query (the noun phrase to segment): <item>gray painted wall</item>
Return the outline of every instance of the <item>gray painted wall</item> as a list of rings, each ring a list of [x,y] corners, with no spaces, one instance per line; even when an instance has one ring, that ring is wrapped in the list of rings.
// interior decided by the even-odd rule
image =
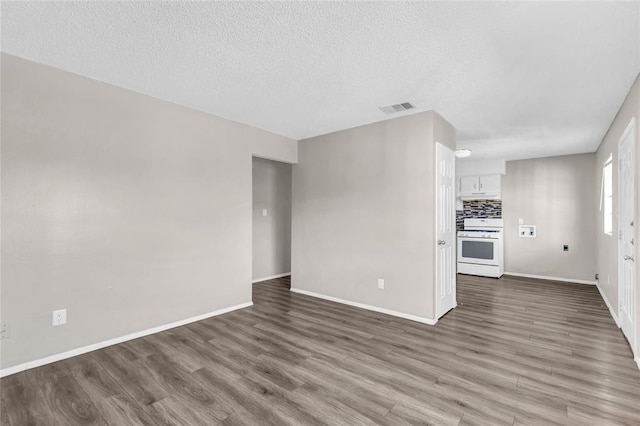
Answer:
[[[593,190],[595,154],[574,155],[507,162],[505,175],[502,182],[503,194],[503,211],[505,238],[505,272],[511,272],[561,278],[593,281],[596,270],[596,241],[595,234],[597,201]],[[523,218],[525,224],[537,226],[537,238],[521,238],[518,234],[518,218]],[[563,244],[569,244],[569,252],[563,252]]]
[[[294,163],[298,152],[296,141],[62,71],[2,54],[2,272],[1,320],[12,325],[12,337],[2,342],[2,368],[251,301],[252,154]],[[51,327],[52,310],[68,308],[68,325]]]
[[[618,168],[613,166],[613,235],[609,236],[602,232],[603,212],[597,208],[596,212],[597,258],[597,270],[600,276],[599,284],[617,316],[618,313],[618,275],[617,271],[618,243],[616,237],[618,233]],[[640,80],[636,79],[619,111],[596,153],[594,183],[594,195],[599,202],[602,174],[602,165],[612,153],[614,165],[618,164],[618,142],[633,116],[640,120]],[[640,357],[640,271],[636,269],[636,350],[636,355]],[[640,140],[636,140],[636,186],[640,188]],[[640,215],[640,196],[636,190],[636,223]],[[636,136],[640,139],[640,121],[636,121]],[[640,235],[636,226],[636,241],[640,241]],[[636,262],[636,268],[640,265],[640,262]]]
[[[454,149],[454,128],[434,112],[426,112],[403,117],[300,141],[298,164],[293,165],[292,287],[304,290],[432,319],[434,315],[435,234],[434,229],[435,165],[435,139]],[[385,278],[385,290],[377,289],[377,278]]]
[[[290,164],[253,157],[253,280],[291,272],[291,208],[292,172]],[[263,216],[263,209],[267,209],[267,216]]]

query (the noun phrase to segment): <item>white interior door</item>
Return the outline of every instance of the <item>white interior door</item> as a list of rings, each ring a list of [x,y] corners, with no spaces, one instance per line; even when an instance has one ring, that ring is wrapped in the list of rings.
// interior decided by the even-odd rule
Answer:
[[[632,347],[635,347],[635,293],[636,289],[635,282],[635,159],[635,146],[636,132],[634,119],[628,126],[619,143],[619,190],[618,194],[619,212],[619,243],[618,272],[619,318],[622,330]]]
[[[440,143],[436,143],[436,159],[437,165],[436,188],[436,238],[437,242],[436,251],[436,319],[440,317],[456,306],[456,258],[455,254],[456,240],[455,217],[455,159],[454,152]]]

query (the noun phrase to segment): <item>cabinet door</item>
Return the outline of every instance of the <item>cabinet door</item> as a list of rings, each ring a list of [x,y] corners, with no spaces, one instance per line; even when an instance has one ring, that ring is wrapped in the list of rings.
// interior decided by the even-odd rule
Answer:
[[[500,193],[501,189],[501,175],[497,174],[493,175],[487,175],[479,177],[479,192],[486,193]]]
[[[478,185],[478,176],[464,176],[460,178],[460,185],[459,190],[460,194],[470,194],[474,193],[479,192]]]

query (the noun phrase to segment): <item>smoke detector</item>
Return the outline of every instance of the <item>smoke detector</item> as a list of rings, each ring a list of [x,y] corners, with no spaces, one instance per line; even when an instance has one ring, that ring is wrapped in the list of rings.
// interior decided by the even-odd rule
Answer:
[[[408,102],[403,102],[405,103],[401,103],[382,107],[378,108],[383,112],[387,114],[392,114],[412,109],[416,108],[415,107],[412,103]]]

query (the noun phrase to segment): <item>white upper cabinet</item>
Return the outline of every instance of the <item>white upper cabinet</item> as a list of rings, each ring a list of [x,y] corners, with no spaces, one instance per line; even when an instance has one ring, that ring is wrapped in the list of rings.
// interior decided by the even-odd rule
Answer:
[[[487,175],[479,176],[479,192],[484,193],[501,193],[501,175],[497,174],[493,175]]]
[[[479,181],[478,176],[464,176],[460,178],[459,191],[460,194],[469,194],[479,192],[478,187],[479,189]]]
[[[501,174],[492,174],[490,175],[484,175],[464,176],[459,179],[458,194],[460,198],[464,200],[477,199],[501,199]]]

